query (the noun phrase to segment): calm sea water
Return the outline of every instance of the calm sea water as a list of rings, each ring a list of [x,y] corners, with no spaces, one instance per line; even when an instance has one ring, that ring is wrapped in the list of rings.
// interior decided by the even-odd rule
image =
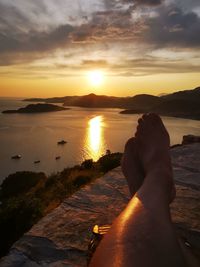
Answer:
[[[8,174],[23,170],[36,171],[43,171],[48,174],[59,171],[66,167],[74,165],[81,162],[85,159],[92,158],[96,161],[108,148],[113,152],[122,152],[126,140],[133,135],[137,125],[138,115],[123,115],[119,114],[120,109],[93,109],[73,107],[69,110],[60,112],[37,114],[4,114],[0,113],[0,183]],[[170,134],[172,144],[180,143],[184,134],[194,134],[199,135],[200,129],[200,121],[164,117],[163,120]],[[15,109],[27,105],[27,103],[16,99],[12,99],[0,98],[0,111],[7,109]],[[63,146],[58,146],[57,142],[62,139],[66,140],[67,144]],[[20,160],[12,160],[11,157],[17,154],[23,155]],[[33,164],[37,160],[41,160],[40,164]],[[55,160],[56,156],[61,156],[60,160]]]

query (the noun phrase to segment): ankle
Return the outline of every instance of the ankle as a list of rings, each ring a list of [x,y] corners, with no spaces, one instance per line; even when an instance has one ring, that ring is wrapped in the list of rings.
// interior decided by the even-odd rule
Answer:
[[[172,172],[172,168],[170,167],[162,166],[162,168],[152,168],[152,169],[146,176],[144,182],[142,186],[144,190],[144,192],[148,192],[147,195],[148,193],[152,199],[152,197],[159,200],[161,197],[165,202],[165,200],[171,202],[172,193],[174,185]]]
[[[172,170],[171,161],[170,163],[164,162],[159,162],[153,166],[152,166],[151,170],[150,168],[146,174],[146,179],[154,179],[158,181],[158,179],[161,180],[165,181],[168,180],[172,180],[173,175]]]
[[[166,174],[172,175],[172,167],[170,155],[170,154],[165,153],[167,154],[159,155],[159,158],[156,154],[156,157],[151,160],[148,165],[146,163],[146,176],[152,173],[153,174],[155,175],[160,174]]]

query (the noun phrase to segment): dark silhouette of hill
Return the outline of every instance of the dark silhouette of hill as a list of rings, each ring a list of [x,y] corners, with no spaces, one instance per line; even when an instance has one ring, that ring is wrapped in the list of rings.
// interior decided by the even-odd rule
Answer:
[[[160,103],[160,98],[157,96],[150,95],[146,94],[139,94],[141,95],[137,95],[128,99],[127,100],[126,106],[129,106],[130,108],[146,110],[147,111],[153,107],[154,106]]]
[[[162,99],[167,100],[184,100],[198,102],[200,103],[200,87],[197,87],[197,88],[190,90],[186,90],[177,92],[167,95],[162,96]]]
[[[118,100],[120,99],[116,97],[112,97],[101,95],[96,95],[92,93],[92,94],[87,95],[78,97],[73,99],[73,100],[69,98],[64,100],[64,106],[69,106],[72,104],[75,106],[83,107],[98,108],[110,108],[116,107],[116,102],[117,103],[121,101]],[[117,105],[121,105],[119,104],[121,103],[117,104]]]
[[[200,119],[200,110],[199,108],[200,106],[198,101],[189,100],[185,99],[169,99],[171,100],[166,100],[161,103],[158,105],[152,108],[151,112],[154,112],[160,114],[160,115],[178,117],[195,119]]]
[[[153,106],[158,103],[159,103],[159,97],[144,94],[142,95],[138,95],[131,97],[118,97],[101,95],[89,94],[90,95],[83,96],[77,97],[79,98],[74,98],[72,102],[70,98],[69,98],[65,100],[64,105],[65,106],[69,106],[73,103],[74,106],[84,107],[97,108],[133,108],[131,107],[138,108],[142,107],[145,108],[149,108]]]
[[[159,103],[160,99],[159,97],[151,95],[144,94],[138,95],[131,97],[118,97],[102,95],[97,95],[92,93],[84,96],[70,96],[50,98],[43,98],[45,99],[39,98],[26,99],[23,101],[35,102],[56,103],[63,103],[64,106],[77,106],[81,107],[100,108],[141,108],[147,109]]]
[[[161,97],[146,94],[142,94],[131,97],[118,97],[101,95],[91,94],[83,96],[70,96],[49,98],[43,99],[39,98],[27,99],[25,101],[40,102],[42,101],[46,103],[63,103],[64,106],[75,106],[91,108],[120,108],[124,110],[119,113],[126,114],[132,114],[150,112],[155,112],[165,116],[174,116],[179,117],[196,119],[200,119],[200,112],[199,108],[200,102],[200,87],[197,88],[190,90],[181,91],[166,95],[159,96]]]
[[[154,112],[164,116],[168,116],[186,118],[195,119],[199,120],[200,118],[200,87],[194,88],[196,89],[176,92],[171,94],[160,97],[158,103],[154,105],[150,108],[149,107],[148,112]],[[142,108],[136,109],[137,108],[131,109],[127,109],[121,112],[121,114],[134,114],[146,112],[146,110],[141,107]]]
[[[18,110],[6,110],[1,113],[4,113],[34,113],[49,112],[53,112],[58,111],[67,110],[66,108],[50,104],[42,104],[38,103],[40,104],[31,104],[23,108],[19,108]]]

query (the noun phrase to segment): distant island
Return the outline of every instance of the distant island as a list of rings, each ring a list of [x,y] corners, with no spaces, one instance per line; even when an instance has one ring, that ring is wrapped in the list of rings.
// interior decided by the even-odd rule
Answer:
[[[36,102],[53,103],[61,103],[65,106],[74,106],[92,108],[118,108],[125,109],[119,113],[124,114],[137,114],[149,112],[155,112],[163,116],[178,117],[191,119],[200,120],[200,87],[196,87],[198,88],[187,90],[181,91],[166,95],[156,96],[146,94],[142,94],[131,97],[119,97],[100,95],[91,94],[83,96],[71,96],[48,98],[40,98],[24,99],[24,101]]]
[[[18,110],[6,110],[1,113],[10,113],[8,114],[15,113],[36,113],[53,112],[65,110],[67,110],[70,108],[66,108],[59,106],[51,104],[43,104],[39,103],[37,104],[30,104],[25,107],[17,109]]]

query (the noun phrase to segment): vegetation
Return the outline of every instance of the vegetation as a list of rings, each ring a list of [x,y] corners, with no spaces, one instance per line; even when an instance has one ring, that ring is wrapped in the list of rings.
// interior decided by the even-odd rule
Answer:
[[[6,110],[1,113],[4,113],[34,113],[51,112],[66,110],[70,109],[59,106],[51,104],[43,104],[39,103],[37,104],[30,104],[25,107],[21,108],[20,108],[17,110]]]
[[[43,173],[23,172],[19,172],[9,175],[4,181],[1,187],[0,194],[0,256],[5,255],[14,242],[17,240],[26,232],[41,218],[56,207],[67,197],[68,197],[85,185],[89,183],[115,167],[119,166],[122,154],[120,153],[111,153],[107,150],[106,155],[103,156],[96,162],[90,159],[85,161],[80,165],[65,169],[61,172],[53,174],[48,177]]]
[[[163,116],[167,116],[184,118],[200,120],[200,113],[199,109],[200,101],[200,87],[190,90],[186,90],[177,92],[170,94],[164,94],[160,97],[151,95],[144,94],[136,95],[132,97],[117,97],[91,94],[83,96],[69,96],[57,98],[39,99],[26,99],[26,101],[38,102],[41,101],[48,103],[62,103],[66,106],[77,106],[93,108],[119,108],[126,109],[120,112],[122,114],[137,114],[151,112],[157,113]]]

